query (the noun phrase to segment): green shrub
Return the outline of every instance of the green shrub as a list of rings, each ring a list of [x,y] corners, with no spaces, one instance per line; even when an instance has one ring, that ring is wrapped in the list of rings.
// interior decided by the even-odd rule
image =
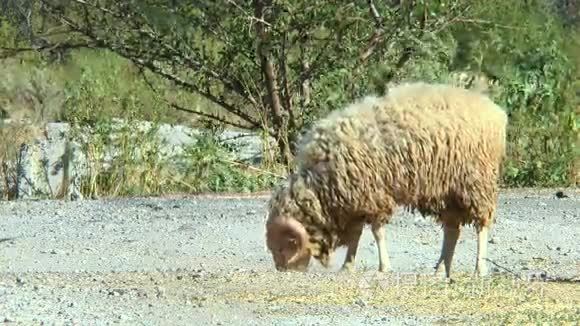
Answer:
[[[159,195],[174,193],[235,192],[251,192],[268,190],[279,179],[276,175],[258,168],[248,169],[234,160],[232,153],[233,148],[226,146],[218,141],[217,134],[210,131],[205,132],[198,136],[194,137],[195,141],[192,145],[185,147],[184,153],[173,156],[162,155],[159,150],[163,147],[156,135],[157,127],[153,126],[147,130],[139,130],[133,122],[129,121],[121,129],[113,128],[112,122],[103,120],[96,123],[93,133],[83,143],[84,152],[88,155],[88,175],[84,177],[81,185],[83,195],[90,197],[101,197]],[[113,159],[107,158],[111,153],[111,147],[117,151]],[[104,164],[106,160],[111,163]]]
[[[504,182],[509,186],[550,186],[569,185],[574,183],[575,142],[578,134],[575,111],[575,90],[572,83],[575,72],[558,45],[554,44],[542,51],[532,50],[523,54],[521,61],[515,63],[513,74],[503,82],[503,94],[497,98],[509,110],[510,118],[508,137],[508,159],[505,166]]]

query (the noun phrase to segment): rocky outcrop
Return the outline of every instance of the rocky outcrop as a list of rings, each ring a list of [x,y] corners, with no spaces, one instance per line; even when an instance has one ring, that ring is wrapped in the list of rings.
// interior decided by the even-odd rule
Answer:
[[[36,140],[29,144],[22,144],[17,165],[17,198],[21,199],[42,198],[56,198],[81,199],[82,195],[80,191],[80,179],[86,163],[85,158],[80,151],[79,144],[69,141],[70,125],[62,123],[49,123],[46,127],[45,138]]]
[[[45,125],[44,136],[38,138],[32,142],[21,145],[17,165],[16,198],[21,199],[56,198],[74,200],[83,198],[81,190],[81,178],[89,173],[89,161],[95,158],[88,153],[88,146],[99,134],[103,152],[98,163],[106,170],[119,155],[124,155],[122,147],[124,137],[132,138],[132,144],[142,141],[143,147],[132,148],[132,159],[139,160],[143,158],[139,150],[150,146],[156,147],[154,152],[161,158],[179,161],[190,146],[196,146],[196,142],[202,134],[202,130],[193,129],[178,125],[161,124],[157,125],[144,121],[128,124],[120,120],[115,120],[106,132],[87,127],[73,130],[68,123],[49,123]],[[234,160],[256,165],[261,163],[263,142],[257,134],[232,131],[224,131],[217,136],[218,140],[225,145],[231,145]]]

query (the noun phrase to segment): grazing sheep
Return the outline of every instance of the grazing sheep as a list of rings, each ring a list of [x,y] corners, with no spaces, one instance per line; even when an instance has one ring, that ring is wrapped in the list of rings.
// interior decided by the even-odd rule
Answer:
[[[338,246],[347,246],[347,252],[342,270],[353,270],[359,240],[364,226],[369,223],[378,248],[379,272],[390,269],[384,230],[397,206],[403,206],[424,216],[432,216],[443,225],[444,237],[440,257],[435,267],[435,273],[439,272],[442,261],[445,265],[446,277],[450,278],[451,263],[461,227],[470,224],[475,226],[478,237],[475,273],[482,276],[487,274],[486,262],[488,229],[493,223],[498,191],[498,179],[501,161],[504,157],[507,117],[503,110],[481,93],[447,85],[419,83],[408,83],[393,88],[383,97],[368,97],[330,115],[316,124],[302,139],[297,156],[297,168],[284,185],[278,187],[272,194],[266,226],[266,244],[273,256],[276,270],[306,270],[312,256],[327,268],[331,254]]]

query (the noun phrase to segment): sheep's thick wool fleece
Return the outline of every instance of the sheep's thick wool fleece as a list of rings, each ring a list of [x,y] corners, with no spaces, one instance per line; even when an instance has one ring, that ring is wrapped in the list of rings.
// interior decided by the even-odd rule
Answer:
[[[274,215],[286,212],[306,225],[311,235],[326,229],[325,234],[341,233],[352,219],[363,218],[369,223],[386,223],[398,204],[438,218],[442,212],[462,212],[467,214],[456,214],[459,224],[476,223],[484,226],[492,222],[497,193],[497,181],[501,160],[504,156],[507,117],[504,111],[483,94],[451,86],[420,83],[411,83],[392,88],[385,97],[367,97],[341,110],[337,110],[316,124],[302,139],[299,145],[296,173],[289,178],[288,185],[274,196],[271,202]],[[305,198],[309,204],[297,203]]]

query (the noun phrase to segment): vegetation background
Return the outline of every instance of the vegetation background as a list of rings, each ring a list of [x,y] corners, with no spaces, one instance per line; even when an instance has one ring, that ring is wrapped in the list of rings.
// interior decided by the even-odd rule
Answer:
[[[151,195],[175,192],[236,191],[268,190],[291,167],[295,141],[314,120],[367,93],[383,93],[388,84],[408,80],[455,82],[461,73],[467,74],[466,88],[479,78],[487,80],[494,100],[506,109],[510,118],[508,155],[502,178],[503,187],[538,187],[575,186],[579,183],[578,126],[577,114],[580,108],[580,1],[573,0],[391,1],[209,0],[205,1],[155,0],[100,1],[86,0],[0,0],[0,113],[12,123],[0,126],[0,175],[6,184],[15,178],[15,163],[20,144],[38,136],[39,125],[51,121],[69,122],[76,130],[90,125],[94,132],[84,149],[89,155],[90,174],[83,179],[82,191],[87,197],[118,195]],[[104,169],[102,162],[114,119],[179,124],[207,130],[196,145],[184,152],[185,167],[177,171],[171,161],[158,158],[151,133],[138,134],[130,127],[115,141],[122,153],[112,166]],[[231,150],[218,141],[217,135],[225,129],[251,130],[276,140],[274,147],[264,148],[266,160],[260,168],[250,168],[232,161]],[[134,160],[134,151],[139,151],[144,159]]]

